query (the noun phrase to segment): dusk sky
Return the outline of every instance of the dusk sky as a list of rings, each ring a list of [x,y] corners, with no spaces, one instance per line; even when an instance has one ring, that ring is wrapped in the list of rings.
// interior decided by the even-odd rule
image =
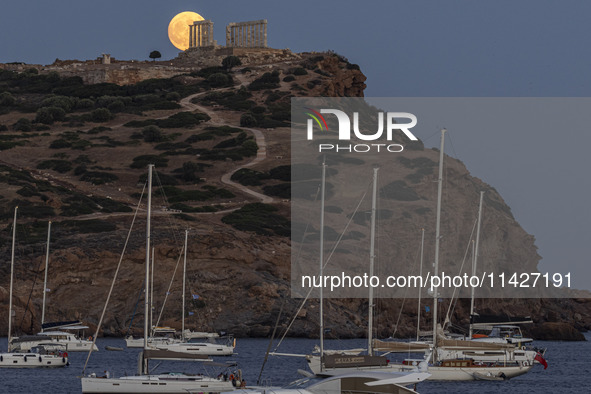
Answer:
[[[108,53],[117,59],[147,60],[150,52],[156,49],[162,53],[162,60],[174,58],[179,52],[168,40],[167,27],[171,18],[181,11],[193,11],[214,22],[214,39],[224,45],[226,23],[262,19],[268,19],[268,44],[274,48],[288,48],[296,52],[333,50],[359,65],[367,77],[365,95],[373,97],[591,97],[591,3],[583,1],[365,1],[198,1],[126,0],[112,1],[62,0],[54,2],[35,0],[3,0],[0,16],[0,62],[23,62],[37,64],[51,64],[56,58],[86,60]],[[591,212],[588,195],[591,187],[587,157],[591,144],[591,132],[581,132],[579,121],[565,117],[555,130],[502,128],[503,114],[486,118],[500,123],[494,133],[475,130],[456,132],[447,124],[453,145],[447,153],[462,160],[472,173],[497,189],[527,232],[534,235],[542,258],[541,271],[572,270],[575,287],[590,289],[589,276],[583,267],[588,265]],[[436,128],[418,136],[430,147],[439,144]],[[563,115],[543,112],[538,117],[559,118]]]

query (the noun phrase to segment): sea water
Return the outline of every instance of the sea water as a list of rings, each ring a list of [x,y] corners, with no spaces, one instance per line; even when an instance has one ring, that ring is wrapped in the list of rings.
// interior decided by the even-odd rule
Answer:
[[[591,393],[591,342],[536,341],[535,346],[547,348],[546,358],[549,365],[545,371],[541,365],[537,365],[527,374],[503,382],[484,381],[462,382],[425,382],[418,384],[417,391],[422,394],[445,393],[477,393],[477,394],[542,392],[563,393]],[[237,339],[236,354],[231,357],[214,357],[216,363],[236,362],[236,367],[231,367],[230,372],[239,368],[248,385],[258,384],[268,386],[283,386],[301,377],[298,373],[298,369],[308,371],[305,359],[301,357],[269,356],[261,374],[261,369],[269,343],[269,339]],[[88,353],[76,352],[69,352],[70,365],[64,368],[0,369],[0,393],[81,393],[81,377]],[[84,374],[96,373],[100,377],[107,371],[114,377],[137,374],[137,360],[140,349],[126,349],[124,339],[110,338],[100,338],[97,342],[100,351],[92,353]],[[165,362],[151,361],[151,367],[157,367],[155,372],[172,372],[201,373],[215,376],[226,371],[225,366],[194,362]],[[286,338],[276,351],[283,353],[305,354],[312,351],[318,340]],[[357,348],[365,346],[365,340],[325,340],[325,349],[336,349]],[[104,346],[121,347],[124,351],[107,351]],[[6,351],[6,338],[1,338],[0,343],[0,350]],[[586,334],[587,341],[591,341],[591,334]],[[276,340],[271,349],[275,350]]]

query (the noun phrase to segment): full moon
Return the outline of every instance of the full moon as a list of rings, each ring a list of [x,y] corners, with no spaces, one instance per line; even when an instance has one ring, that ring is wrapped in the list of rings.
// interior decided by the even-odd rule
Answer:
[[[171,19],[168,28],[168,35],[171,42],[175,47],[183,51],[187,50],[189,47],[189,25],[192,25],[194,21],[201,21],[205,19],[202,16],[194,12],[187,11],[178,14]]]

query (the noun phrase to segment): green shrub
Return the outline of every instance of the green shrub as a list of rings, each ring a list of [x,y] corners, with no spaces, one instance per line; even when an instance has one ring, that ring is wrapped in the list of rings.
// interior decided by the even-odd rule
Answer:
[[[249,90],[258,91],[256,90],[274,89],[279,87],[279,83],[280,81],[279,77],[279,73],[276,69],[275,71],[271,72],[264,73],[261,77],[253,81],[248,87]]]
[[[83,174],[87,171],[87,167],[86,164],[82,164],[78,166],[74,169],[74,175],[78,176]]]
[[[242,65],[241,59],[236,56],[231,55],[226,57],[222,60],[222,67],[228,70],[230,70],[234,67]]]
[[[221,136],[227,136],[235,133],[242,132],[242,129],[229,126],[223,126],[215,127],[212,126],[205,128],[205,132],[199,134],[195,134],[187,138],[185,141],[190,144],[200,141],[211,140]]]
[[[293,71],[293,74],[297,76],[306,75],[308,74],[307,70],[305,68],[301,67],[297,68],[296,67]]]
[[[166,136],[162,133],[159,127],[154,125],[153,125],[145,127],[142,131],[143,139],[144,141],[149,143],[154,142],[161,142],[167,140]]]
[[[43,107],[38,109],[36,113],[35,122],[39,123],[48,124],[53,124],[54,120],[50,112],[47,107]]]
[[[165,119],[151,119],[140,121],[131,121],[123,125],[126,127],[147,127],[145,126],[155,125],[162,128],[188,128],[193,127],[205,121],[208,121],[210,118],[207,114],[186,112],[179,112]]]
[[[128,206],[117,201],[113,200],[109,198],[94,198],[95,203],[97,204],[101,211],[106,213],[119,212],[131,212],[134,210]]]
[[[99,185],[115,181],[119,179],[115,174],[105,172],[95,171],[87,171],[82,174],[79,180],[87,182],[97,185]]]
[[[247,127],[254,127],[257,125],[257,121],[253,114],[248,113],[244,113],[240,118],[240,126]]]
[[[271,196],[276,196],[285,199],[289,199],[291,196],[291,183],[279,183],[281,184],[263,186],[263,190],[264,194]]]
[[[161,187],[161,192],[167,196],[170,203],[176,203],[188,201],[204,201],[219,198],[225,199],[234,198],[236,195],[225,189],[219,189],[212,186],[204,187],[204,190],[185,190],[170,186]]]
[[[197,173],[203,171],[203,164],[201,163],[189,162],[185,162],[179,169],[175,169],[173,172],[177,174],[176,176],[180,179],[185,182],[198,182],[199,180]]]
[[[381,188],[380,193],[382,197],[389,199],[401,201],[415,201],[420,199],[416,192],[412,189],[406,186],[406,182],[399,180],[390,183],[387,185]]]
[[[74,158],[73,163],[78,164],[91,164],[92,162],[87,155],[80,155],[75,159]]]
[[[16,103],[16,98],[9,92],[5,91],[1,93],[0,94],[0,106],[6,106],[6,107],[15,105]]]
[[[46,160],[38,164],[36,168],[41,169],[51,169],[56,171],[60,173],[66,173],[72,169],[72,162],[65,160],[60,160],[54,159],[56,160]]]
[[[90,113],[90,117],[92,121],[96,123],[100,123],[109,121],[112,117],[111,111],[110,111],[106,108],[97,108]]]
[[[172,176],[159,172],[155,172],[154,175],[154,183],[159,185],[166,186],[173,186],[178,184],[178,182],[176,178]],[[145,184],[147,180],[148,175],[147,173],[143,173],[138,179],[138,183]]]
[[[193,75],[198,76],[206,79],[211,75],[217,73],[224,73],[226,72],[223,67],[217,66],[214,66],[210,67],[202,68]]]
[[[119,99],[114,101],[107,106],[107,109],[113,113],[120,112],[124,110],[126,106],[122,100]]]
[[[171,101],[177,102],[181,99],[181,95],[177,92],[169,92],[171,93],[167,93],[165,97],[166,100]]]
[[[70,148],[72,145],[72,143],[66,139],[60,138],[61,139],[54,140],[49,146],[49,148],[53,149],[57,149]]]
[[[59,227],[67,229],[69,233],[93,233],[108,232],[112,232],[116,230],[116,225],[112,223],[103,220],[95,219],[88,220],[71,220],[59,222]]]
[[[262,172],[249,169],[240,169],[231,175],[231,180],[239,183],[246,186],[257,186],[262,184],[262,180],[269,179],[268,175]]]
[[[248,99],[252,98],[252,93],[242,86],[240,89],[236,90],[221,92],[214,92],[207,95],[200,99],[193,99],[194,103],[200,102],[204,105],[210,105],[217,104],[222,105],[230,109],[238,111],[245,111],[256,105],[254,101]]]
[[[247,136],[245,132],[240,132],[236,137],[226,140],[222,141],[214,146],[213,149],[222,149],[239,146],[247,139]]]
[[[274,168],[269,171],[269,175],[271,179],[276,179],[288,182],[291,181],[291,166],[289,165],[282,165],[284,166],[279,166]]]
[[[76,106],[76,99],[71,97],[63,96],[52,96],[45,99],[41,102],[41,107],[57,107],[62,109],[66,112],[71,112]]]
[[[277,209],[274,206],[261,203],[248,204],[239,209],[223,217],[222,222],[231,225],[235,228],[242,231],[252,231],[260,235],[277,235],[286,237],[290,236],[290,223],[288,219],[276,213]]]
[[[24,185],[21,189],[17,190],[17,192],[16,193],[24,197],[28,197],[37,196],[41,194],[36,190],[35,186],[28,185]]]
[[[56,121],[63,121],[66,116],[66,112],[63,108],[59,107],[40,107],[36,114],[35,122],[46,124],[52,124]]]
[[[82,99],[80,99],[76,104],[76,109],[83,109],[81,110],[87,109],[94,108],[95,104],[95,103],[92,99],[86,98]]]
[[[233,81],[231,76],[227,74],[223,73],[217,73],[210,75],[207,79],[208,82],[212,87],[216,87],[231,86]]]
[[[111,131],[112,129],[108,127],[102,126],[96,126],[98,127],[94,127],[87,131],[87,134],[96,134],[100,133],[104,131]]]
[[[167,167],[168,163],[168,159],[162,156],[152,155],[142,155],[134,158],[133,163],[129,166],[132,168],[146,168],[150,164],[154,164],[156,168]]]
[[[14,131],[19,131],[28,132],[32,130],[32,125],[30,120],[26,118],[21,118],[17,120],[17,121],[13,126]]]

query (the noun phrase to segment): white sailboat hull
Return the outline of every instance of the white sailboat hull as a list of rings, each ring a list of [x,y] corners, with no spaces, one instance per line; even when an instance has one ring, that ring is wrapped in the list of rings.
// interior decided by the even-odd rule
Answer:
[[[234,390],[235,388],[230,381],[225,381],[199,375],[169,374],[163,374],[159,375],[148,375],[128,377],[114,378],[84,377],[81,379],[82,383],[82,393],[180,393],[184,394],[191,393],[220,393]]]
[[[92,348],[93,351],[98,351],[98,347],[95,345],[93,346],[93,341],[83,340],[62,340],[48,337],[46,341],[26,341],[19,343],[19,349],[23,351],[28,351],[35,347],[39,345],[43,345],[47,343],[59,344],[64,345],[67,352],[88,352]]]
[[[469,358],[476,362],[495,363],[513,362],[524,363],[533,363],[536,356],[537,352],[532,350],[525,350],[517,349],[510,352],[498,351],[484,351],[486,350],[478,351],[468,351],[450,350],[439,348],[437,348],[438,360]]]
[[[197,342],[193,343],[189,342],[190,343],[181,343],[166,345],[152,345],[160,350],[167,350],[175,352],[191,354],[203,355],[212,356],[228,356],[233,355],[234,348],[231,346],[212,343],[205,343]]]
[[[493,366],[456,367],[426,366],[425,372],[432,374],[426,380],[447,381],[465,381],[480,380],[478,374],[483,375],[497,376],[503,374],[505,379],[509,379],[527,373],[532,367],[531,362],[529,365]],[[369,366],[365,367],[361,366],[357,367],[333,368],[321,370],[320,359],[318,356],[308,356],[306,357],[310,370],[315,374],[331,376],[362,371],[383,372],[417,372],[418,366],[390,363],[384,366]]]
[[[0,353],[0,368],[48,368],[63,367],[68,365],[68,357],[64,357],[55,355],[47,355],[36,353]]]
[[[148,338],[148,346],[155,347],[165,346],[170,345],[181,342],[181,339],[158,337],[154,337],[152,338]],[[125,339],[127,348],[144,348],[144,338],[137,338],[127,337]]]
[[[218,333],[206,332],[196,332],[186,329],[183,333],[184,338],[189,339],[196,339],[215,338],[219,338],[219,334]]]

